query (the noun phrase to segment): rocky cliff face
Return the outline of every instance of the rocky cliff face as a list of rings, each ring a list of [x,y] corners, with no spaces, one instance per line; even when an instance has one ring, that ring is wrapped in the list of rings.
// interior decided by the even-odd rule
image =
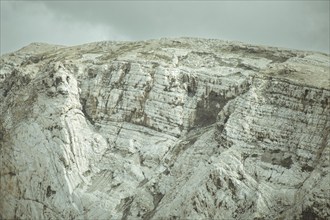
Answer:
[[[101,42],[72,47],[65,47],[43,44],[32,44],[16,52],[1,57],[0,91],[0,138],[1,162],[0,219],[11,219],[207,219],[330,219],[330,135],[330,88],[329,55],[319,53],[296,51],[215,40],[182,38],[134,42]]]

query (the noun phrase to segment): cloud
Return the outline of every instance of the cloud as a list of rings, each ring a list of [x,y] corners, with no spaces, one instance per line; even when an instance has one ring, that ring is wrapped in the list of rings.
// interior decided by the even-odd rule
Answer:
[[[77,44],[94,41],[105,40],[142,40],[165,37],[179,37],[183,36],[213,38],[229,40],[236,40],[250,43],[308,50],[323,51],[329,53],[329,1],[268,1],[263,1],[52,1],[20,3],[5,3],[1,15],[1,28],[5,30],[5,34],[1,33],[1,37],[7,51],[12,48],[16,49],[33,41],[43,41],[60,44]]]
[[[106,25],[99,23],[92,23],[84,19],[80,21],[48,9],[46,5],[41,2],[1,2],[1,54],[15,50],[16,50],[32,42],[42,42],[65,45],[73,45],[96,41],[109,40],[116,40],[129,39],[126,37],[116,32],[110,25]]]
[[[167,37],[172,37],[189,36],[196,37],[217,38],[231,40],[238,40],[253,43],[309,50],[317,50],[324,51],[329,53],[329,1],[268,1],[263,1],[120,1],[97,1],[99,2],[83,1],[79,2],[79,8],[77,11],[77,3],[72,1],[64,3],[55,1],[47,2],[48,7],[52,10],[73,17],[78,20],[87,20],[106,25],[110,25],[120,32],[134,40]]]

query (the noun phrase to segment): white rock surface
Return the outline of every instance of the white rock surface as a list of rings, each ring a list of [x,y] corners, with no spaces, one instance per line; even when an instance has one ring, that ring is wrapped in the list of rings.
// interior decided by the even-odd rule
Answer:
[[[180,38],[132,42],[101,42],[72,47],[66,47],[35,43],[15,52],[1,56],[0,85],[0,138],[1,162],[0,219],[223,219],[330,219],[330,213],[330,84],[329,55],[313,52],[297,51],[215,40]]]

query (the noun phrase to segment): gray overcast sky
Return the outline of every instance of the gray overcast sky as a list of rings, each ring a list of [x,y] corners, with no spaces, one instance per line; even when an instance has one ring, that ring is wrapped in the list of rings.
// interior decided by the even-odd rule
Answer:
[[[267,0],[257,1],[116,1],[1,1],[1,54],[16,50],[32,42],[45,42],[54,44],[73,45],[96,41],[111,40],[144,40],[165,37],[193,37],[214,38],[228,40],[233,40],[266,45],[309,50],[321,51],[329,53],[329,31],[330,9],[329,0],[319,1],[287,1],[279,0],[273,1]]]

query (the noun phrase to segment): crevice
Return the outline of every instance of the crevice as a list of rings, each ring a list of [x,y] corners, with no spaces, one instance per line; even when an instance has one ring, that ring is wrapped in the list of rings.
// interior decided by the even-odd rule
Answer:
[[[134,199],[131,195],[131,197],[127,197],[123,199],[122,199],[121,203],[123,203],[122,209],[123,211],[123,215],[121,219],[122,220],[127,220],[129,215],[132,213],[130,211],[132,203]]]
[[[51,189],[51,188],[50,184],[47,188],[46,195],[48,197],[52,196],[52,195],[56,194],[56,191]]]
[[[154,206],[153,210],[150,211],[144,214],[143,217],[144,220],[148,220],[152,219],[155,214],[157,209],[159,205],[159,204],[163,198],[164,196],[164,194],[158,192],[153,195],[153,202]]]
[[[95,122],[92,117],[88,114],[86,107],[86,103],[88,101],[84,98],[81,98],[80,101],[82,107],[82,111],[85,117],[90,123],[90,124],[94,125],[95,123]]]

